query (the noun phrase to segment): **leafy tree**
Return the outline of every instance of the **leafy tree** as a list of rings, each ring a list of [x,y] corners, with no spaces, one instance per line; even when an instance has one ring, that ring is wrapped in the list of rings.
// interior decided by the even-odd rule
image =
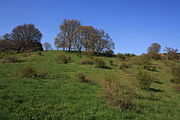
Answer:
[[[149,47],[147,51],[149,52],[147,53],[156,52],[154,53],[159,53],[161,48],[161,45],[157,43],[152,43],[150,47]]]
[[[43,45],[45,50],[51,50],[52,48],[50,43],[49,42],[45,42]]]

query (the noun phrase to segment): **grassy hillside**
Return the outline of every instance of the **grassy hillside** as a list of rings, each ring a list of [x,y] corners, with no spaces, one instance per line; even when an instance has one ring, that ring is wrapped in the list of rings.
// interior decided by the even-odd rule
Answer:
[[[180,85],[171,82],[172,75],[169,71],[170,66],[166,65],[160,60],[156,61],[152,60],[153,65],[156,67],[157,71],[149,71],[155,79],[152,84],[150,90],[144,90],[139,87],[139,83],[135,76],[140,65],[136,65],[131,61],[135,57],[130,57],[125,62],[132,65],[128,68],[120,69],[119,65],[121,61],[114,57],[99,57],[105,61],[107,68],[105,69],[95,68],[94,65],[81,65],[80,62],[87,57],[86,55],[79,56],[78,53],[72,53],[65,52],[65,54],[71,57],[72,61],[67,64],[61,64],[56,62],[55,59],[58,54],[62,54],[64,51],[44,51],[41,56],[39,52],[27,53],[17,54],[17,55],[21,61],[14,63],[0,63],[0,119],[3,120],[10,119],[14,120],[19,119],[28,120],[32,119],[36,120],[41,119],[55,119],[78,120],[93,120],[97,119],[104,120],[131,120],[180,120],[180,95],[178,90],[176,88]],[[136,96],[134,102],[135,106],[129,109],[119,109],[108,105],[106,100],[102,95],[102,86],[106,79],[121,80],[125,85],[134,87],[136,91]],[[27,66],[29,66],[38,70],[38,71],[46,73],[46,77],[43,78],[39,77],[34,78],[22,77],[22,69]],[[76,76],[80,73],[86,75],[91,82],[80,82]],[[114,65],[110,65],[109,60],[112,60]]]

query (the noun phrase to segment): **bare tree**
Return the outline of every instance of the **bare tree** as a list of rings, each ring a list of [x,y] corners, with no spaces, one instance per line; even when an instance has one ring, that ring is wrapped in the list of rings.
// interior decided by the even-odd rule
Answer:
[[[17,52],[24,51],[31,49],[33,50],[34,44],[40,43],[41,37],[42,39],[42,35],[41,32],[33,25],[35,24],[23,24],[25,25],[20,25],[13,29],[12,33],[11,34],[12,40],[16,48]]]
[[[49,42],[45,42],[43,45],[44,49],[47,50],[51,50],[52,48],[51,44]]]

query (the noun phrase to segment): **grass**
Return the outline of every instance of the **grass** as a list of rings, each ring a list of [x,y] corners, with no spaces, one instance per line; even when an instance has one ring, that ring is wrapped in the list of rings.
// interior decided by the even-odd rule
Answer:
[[[176,120],[180,119],[180,94],[172,88],[177,84],[171,82],[172,77],[171,73],[167,73],[166,71],[169,67],[159,60],[157,61],[152,61],[152,64],[159,65],[160,68],[155,71],[149,71],[153,75],[157,77],[159,80],[152,83],[150,91],[144,90],[137,88],[137,94],[135,102],[136,106],[135,108],[122,111],[110,107],[100,93],[101,91],[101,85],[107,77],[114,79],[122,78],[124,84],[138,86],[138,81],[135,77],[139,65],[135,65],[127,69],[131,74],[124,74],[124,71],[120,69],[118,65],[119,61],[116,57],[98,57],[105,61],[106,65],[109,65],[109,61],[113,60],[114,65],[109,69],[98,69],[91,65],[81,65],[78,63],[87,57],[83,55],[78,56],[72,52],[54,51],[42,51],[43,56],[40,56],[35,52],[26,57],[19,57],[24,62],[0,64],[0,119],[4,120],[8,119],[13,120],[19,119],[26,120],[48,119],[85,120],[97,119],[100,120],[112,120],[110,119],[120,120]],[[39,70],[49,70],[49,76],[47,79],[37,78],[25,78],[21,76],[21,69],[27,66],[31,66]],[[79,83],[75,75],[79,73],[83,73],[91,77],[97,84]],[[73,62],[66,64],[58,64],[55,59],[59,53],[63,53],[72,58]],[[154,101],[150,99],[152,92]],[[17,56],[21,56],[21,54],[17,54]]]

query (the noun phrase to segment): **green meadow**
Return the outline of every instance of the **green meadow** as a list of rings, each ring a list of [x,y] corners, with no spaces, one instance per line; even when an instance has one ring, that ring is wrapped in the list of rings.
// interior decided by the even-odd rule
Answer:
[[[90,57],[84,54],[80,55],[80,53],[54,50],[49,51],[44,51],[40,53],[36,52],[28,53],[19,53],[14,55],[20,60],[14,63],[9,62],[5,64],[1,58],[0,61],[0,120],[180,120],[180,96],[179,92],[180,87],[178,83],[170,82],[173,77],[170,71],[170,68],[172,64],[180,65],[176,62],[170,61],[166,63],[161,60],[151,60],[152,65],[157,69],[155,70],[146,70],[154,78],[148,90],[142,89],[136,76],[138,69],[143,66],[134,63],[139,56],[126,57],[126,60],[120,60],[116,57],[94,56]],[[109,105],[107,100],[102,94],[102,88],[107,79],[120,80],[124,85],[133,87],[136,92],[134,96],[132,108],[123,109]],[[88,58],[98,58],[104,60],[106,68],[96,68],[94,64],[81,64],[81,61]],[[41,73],[42,77],[25,77],[22,69],[28,66],[34,68]],[[64,64],[56,62],[56,57],[60,54],[65,54],[71,58],[71,62]],[[82,74],[86,76],[90,82],[83,82],[78,79],[77,74]],[[129,64],[129,67],[120,67],[121,62]]]

